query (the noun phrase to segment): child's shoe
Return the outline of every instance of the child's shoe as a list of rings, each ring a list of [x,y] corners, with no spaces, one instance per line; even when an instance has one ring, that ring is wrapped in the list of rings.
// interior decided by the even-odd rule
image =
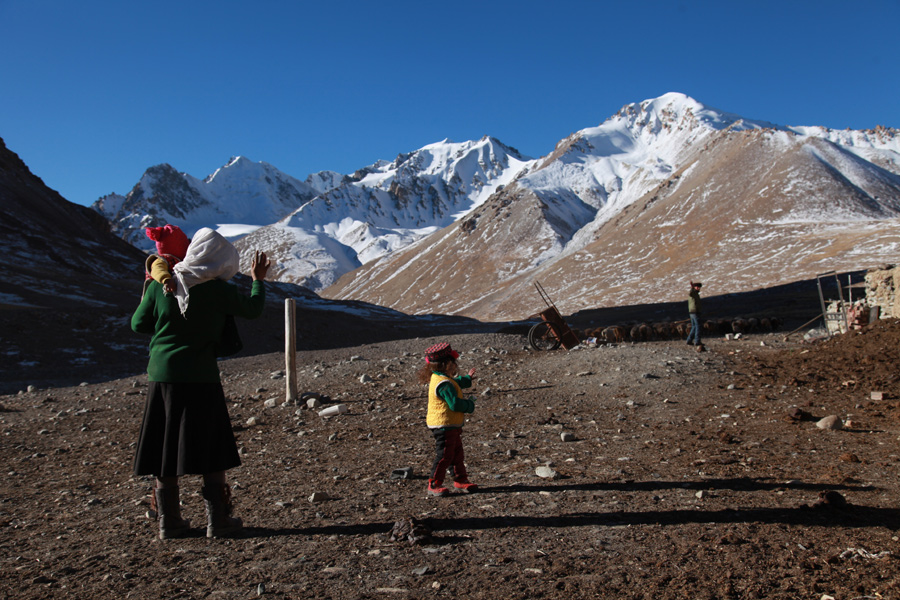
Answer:
[[[454,487],[464,493],[470,493],[477,492],[478,488],[477,484],[469,482],[466,478],[461,480],[457,480],[453,482]]]
[[[443,482],[440,482],[433,479],[429,479],[428,484],[427,491],[429,495],[437,496],[441,497],[446,496],[450,493],[449,489],[443,486]]]

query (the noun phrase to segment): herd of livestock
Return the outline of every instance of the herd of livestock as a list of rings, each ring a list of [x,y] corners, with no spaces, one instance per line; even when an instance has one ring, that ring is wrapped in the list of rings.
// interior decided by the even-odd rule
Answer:
[[[576,335],[581,339],[593,338],[606,343],[619,343],[627,341],[638,342],[658,340],[686,339],[691,326],[689,320],[669,322],[643,323],[623,326],[619,325],[576,331]],[[742,334],[778,331],[782,326],[782,319],[775,317],[768,317],[754,318],[715,319],[705,320],[702,324],[704,336],[711,336],[731,334]]]

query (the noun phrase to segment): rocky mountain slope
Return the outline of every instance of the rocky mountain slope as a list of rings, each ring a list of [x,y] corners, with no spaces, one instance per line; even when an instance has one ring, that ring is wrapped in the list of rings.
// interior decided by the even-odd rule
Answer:
[[[266,248],[277,258],[272,277],[319,290],[333,283],[338,277],[362,265],[401,249],[452,223],[482,203],[495,191],[510,182],[531,164],[526,158],[493,138],[486,137],[476,142],[454,143],[446,140],[397,157],[392,163],[380,162],[357,172],[338,186],[322,194],[273,225],[261,228],[236,243],[247,262],[255,248]]]
[[[137,247],[153,251],[153,243],[144,236],[144,228],[172,223],[182,227],[190,236],[201,227],[225,225],[219,229],[225,236],[234,237],[244,235],[256,227],[274,222],[338,182],[342,176],[327,172],[310,177],[308,182],[300,181],[283,173],[268,163],[255,163],[244,157],[236,157],[204,180],[179,172],[167,163],[148,168],[141,179],[127,195],[111,194],[96,201],[91,207],[111,222],[113,231]]]
[[[412,313],[438,312],[494,319],[522,319],[544,307],[532,285],[540,280],[564,313],[587,307],[675,300],[685,296],[689,279],[703,280],[711,293],[735,293],[805,279],[827,271],[856,270],[896,259],[900,210],[900,136],[896,130],[841,132],[810,128],[794,130],[744,120],[708,109],[681,94],[670,94],[655,100],[628,106],[598,128],[583,130],[562,141],[538,166],[498,192],[464,218],[423,241],[352,272],[322,293],[327,297],[361,299]]]
[[[51,308],[74,307],[100,309],[116,305],[122,297],[140,291],[143,267],[143,253],[110,232],[109,223],[94,211],[67,201],[56,192],[46,187],[41,179],[33,174],[18,156],[0,138],[0,252],[3,256],[0,266],[0,307],[5,309],[29,307]],[[5,339],[9,334],[9,330],[2,332]]]
[[[542,306],[531,285],[541,280],[566,313],[593,306],[670,301],[683,296],[688,279],[703,279],[711,293],[732,293],[806,279],[827,271],[855,271],[894,260],[900,239],[894,233],[900,211],[900,137],[897,130],[836,131],[818,127],[785,127],[713,109],[680,93],[627,105],[600,125],[572,133],[541,159],[531,159],[490,137],[458,144],[446,140],[364,168],[351,175],[318,172],[301,182],[266,164],[237,158],[202,182],[165,165],[151,169],[127,197],[109,196],[94,204],[123,236],[147,248],[141,226],[169,221],[187,228],[216,225],[243,251],[245,269],[255,249],[267,250],[274,259],[273,278],[319,291],[328,298],[360,300],[415,314],[446,313],[491,320],[524,318]]]

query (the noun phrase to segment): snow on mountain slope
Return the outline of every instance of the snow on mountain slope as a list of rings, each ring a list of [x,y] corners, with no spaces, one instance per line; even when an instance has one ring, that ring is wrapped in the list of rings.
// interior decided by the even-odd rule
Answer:
[[[674,293],[666,281],[700,271],[732,292],[770,275],[780,282],[810,276],[810,270],[869,257],[876,262],[896,251],[891,232],[900,207],[900,134],[884,126],[859,132],[775,125],[710,108],[683,94],[672,93],[626,106],[598,126],[583,129],[560,141],[549,155],[534,161],[492,138],[456,143],[445,140],[346,175],[325,171],[298,181],[265,164],[236,159],[202,182],[164,165],[150,169],[127,197],[111,195],[94,204],[120,233],[147,248],[141,227],[174,221],[190,232],[200,226],[215,226],[235,238],[247,269],[253,249],[267,250],[275,262],[272,276],[344,299],[356,299],[415,313],[439,312],[494,319],[501,315],[517,319],[533,307],[533,278],[556,277],[574,302],[656,301]]]
[[[532,285],[537,279],[556,292],[563,311],[621,303],[656,302],[681,298],[690,278],[711,282],[710,291],[735,292],[806,278],[834,269],[853,270],[895,259],[900,242],[895,225],[900,214],[900,180],[890,166],[898,164],[897,130],[853,134],[819,129],[778,127],[711,110],[680,94],[671,94],[624,108],[599,127],[583,130],[562,141],[553,153],[462,220],[409,248],[352,272],[322,293],[329,298],[370,300],[410,313],[442,312],[492,320],[524,318],[541,307]],[[450,269],[440,268],[452,256]]]
[[[252,247],[265,247],[266,240],[278,238],[279,242],[272,256],[278,266],[278,279],[307,286],[315,290],[323,289],[352,269],[405,247],[451,223],[483,203],[495,191],[510,182],[533,162],[493,138],[486,137],[474,142],[455,143],[445,140],[399,156],[391,163],[381,161],[359,171],[336,187],[316,197],[276,224],[259,229],[236,243],[241,252]],[[322,257],[336,251],[335,261],[310,260],[306,257]],[[292,231],[297,242],[289,243]]]
[[[243,157],[236,157],[202,181],[164,164],[149,168],[127,196],[113,194],[100,199],[91,206],[110,221],[114,232],[141,249],[153,250],[155,245],[144,235],[144,228],[169,223],[178,225],[190,236],[201,227],[220,227],[224,235],[243,235],[254,228],[272,223],[282,218],[318,194],[318,188],[289,176],[265,162],[255,163]],[[326,175],[314,181],[320,189],[327,189],[332,176]]]

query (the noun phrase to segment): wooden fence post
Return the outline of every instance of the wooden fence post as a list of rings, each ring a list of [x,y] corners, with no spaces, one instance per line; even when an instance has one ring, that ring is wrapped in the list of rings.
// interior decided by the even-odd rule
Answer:
[[[298,398],[297,385],[296,358],[296,305],[294,299],[289,298],[285,300],[285,364],[286,402],[296,402]]]

